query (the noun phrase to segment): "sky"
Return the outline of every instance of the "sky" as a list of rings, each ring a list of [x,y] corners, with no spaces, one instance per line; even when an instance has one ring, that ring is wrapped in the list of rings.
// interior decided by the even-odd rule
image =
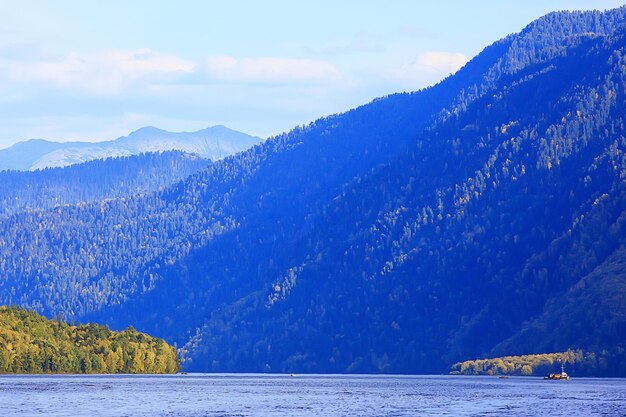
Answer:
[[[314,1],[307,2],[270,0],[258,1],[63,0],[47,1],[23,0],[0,0],[0,148],[31,138],[96,141],[113,139],[149,125],[173,131],[193,131],[218,124],[266,138],[322,117],[364,104],[379,96],[424,88],[453,73],[488,45],[523,28],[533,20],[554,10],[607,9],[621,6],[623,1],[599,0],[527,0],[523,2],[447,0],[427,1],[408,0]]]

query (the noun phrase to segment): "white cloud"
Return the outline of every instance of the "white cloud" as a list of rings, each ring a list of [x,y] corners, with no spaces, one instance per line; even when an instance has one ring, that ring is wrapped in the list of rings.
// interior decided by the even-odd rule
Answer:
[[[213,80],[240,83],[263,83],[276,84],[331,81],[339,79],[340,75],[338,70],[329,62],[321,60],[263,57],[238,59],[232,56],[220,55],[209,57],[206,62],[206,68],[209,75]]]
[[[413,88],[421,88],[436,83],[447,76],[456,72],[464,65],[468,62],[468,57],[460,53],[440,52],[435,52],[432,51],[419,54],[414,62],[403,66],[389,72],[389,77],[397,81],[402,85]]]
[[[211,56],[201,63],[143,48],[133,50],[115,49],[84,53],[68,53],[61,56],[42,53],[27,56],[11,53],[0,54],[0,90],[37,91],[23,85],[37,85],[36,88],[47,87],[61,88],[73,92],[108,96],[128,91],[157,92],[168,86],[176,86],[184,91],[188,83],[193,86],[216,83],[276,85],[322,85],[341,79],[340,74],[336,67],[327,61],[322,60],[275,57],[237,58],[225,55]]]
[[[12,81],[25,82],[35,82],[87,92],[106,95],[115,94],[135,84],[144,84],[154,81],[158,81],[193,72],[195,68],[195,63],[170,55],[164,54],[148,49],[125,50],[117,49],[88,53],[71,53],[55,59],[48,58],[44,59],[23,60],[9,59],[0,60],[0,68]]]

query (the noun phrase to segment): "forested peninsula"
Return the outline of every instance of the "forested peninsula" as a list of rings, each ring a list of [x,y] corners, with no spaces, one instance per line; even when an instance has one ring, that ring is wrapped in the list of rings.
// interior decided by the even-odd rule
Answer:
[[[544,376],[550,373],[561,371],[561,364],[565,365],[565,370],[572,376],[585,377],[589,376],[604,377],[614,377],[624,375],[626,371],[626,350],[620,346],[609,350],[602,350],[598,352],[585,352],[581,350],[570,350],[563,352],[499,357],[495,358],[470,360],[456,363],[451,367],[451,374],[458,375],[507,375]]]
[[[49,320],[35,312],[20,308],[0,306],[0,373],[76,373],[80,374],[97,373],[174,373],[180,370],[176,350],[161,339],[138,332],[132,327],[120,332],[111,331],[108,327],[94,324],[73,326],[61,320]]]

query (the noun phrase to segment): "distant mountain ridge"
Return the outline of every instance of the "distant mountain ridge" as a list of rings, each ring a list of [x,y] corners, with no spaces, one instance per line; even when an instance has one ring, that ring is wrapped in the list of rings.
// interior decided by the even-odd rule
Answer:
[[[0,171],[0,215],[0,220],[23,211],[40,211],[59,206],[84,203],[117,198],[128,198],[161,190],[209,166],[212,162],[196,155],[177,151],[143,153],[126,157],[100,159],[61,168],[52,168],[30,172],[18,171]]]
[[[233,130],[221,125],[217,125],[194,132],[171,132],[150,126],[141,128],[127,135],[111,141],[95,142],[55,142],[42,139],[33,139],[15,144],[8,148],[0,150],[0,170],[16,170],[25,171],[68,166],[93,160],[113,157],[130,156],[148,152],[157,152],[177,150],[196,155],[215,161],[244,150],[262,142],[261,138]]]

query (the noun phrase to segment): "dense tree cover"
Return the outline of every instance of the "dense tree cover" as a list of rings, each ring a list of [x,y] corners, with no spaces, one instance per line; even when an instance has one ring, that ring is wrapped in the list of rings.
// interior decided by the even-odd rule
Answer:
[[[453,364],[450,374],[477,375],[504,375],[545,376],[551,373],[561,373],[561,364],[563,364],[568,375],[577,377],[592,376],[618,376],[626,374],[626,350],[622,348],[615,348],[611,351],[591,352],[584,352],[580,350],[555,353],[514,356],[507,356],[498,358],[470,360]]]
[[[115,304],[123,301],[128,294],[152,287],[150,274],[138,281],[130,281],[137,276],[137,269],[144,266],[158,254],[167,254],[167,258],[161,262],[172,262],[179,253],[185,253],[191,244],[187,233],[199,231],[199,239],[208,238],[225,228],[219,220],[210,224],[211,218],[206,219],[189,205],[168,213],[167,204],[158,193],[149,191],[176,182],[210,163],[206,160],[174,151],[90,162],[65,168],[48,169],[36,172],[4,172],[8,185],[2,194],[8,211],[19,211],[0,222],[0,268],[9,272],[3,284],[8,290],[0,297],[5,304],[17,304],[38,309],[52,317],[60,313],[70,318],[76,318],[82,313],[100,308],[103,304]],[[80,203],[59,205],[59,200],[78,200]]]
[[[33,312],[21,308],[0,306],[0,373],[173,373],[178,371],[179,367],[176,351],[162,340],[137,332],[133,327],[121,332],[111,332],[108,327],[93,324],[72,326],[60,320],[49,320]]]
[[[12,171],[0,171],[0,182],[4,185],[0,189],[0,219],[20,212],[47,209],[58,206],[117,198],[158,191],[183,179],[209,165],[210,161],[178,151],[156,153],[146,153],[135,156],[102,159],[65,168],[50,168],[34,172]]]
[[[567,290],[563,295],[548,302],[539,316],[524,324],[519,332],[495,346],[490,354],[519,353],[533,351],[566,349],[575,340],[587,349],[599,352],[606,347],[623,346],[626,333],[626,261],[626,248],[622,245],[615,252]],[[595,246],[592,250],[602,253],[603,248],[597,247],[624,234],[623,226],[613,224],[610,229],[601,226],[592,233],[585,233],[586,238],[593,240]],[[588,263],[591,255],[582,252],[583,259]],[[565,256],[569,257],[580,256],[578,250]],[[620,214],[620,221],[624,222],[624,215]]]
[[[608,12],[554,13],[487,48],[455,75],[428,90],[389,96],[348,112],[324,118],[218,162],[159,193],[17,214],[0,223],[0,301],[32,307],[46,314],[101,321],[119,329],[131,325],[181,345],[188,369],[222,371],[401,372],[444,372],[451,363],[470,357],[480,357],[519,336],[533,320],[570,320],[551,307],[582,281],[612,256],[625,244],[626,178],[625,136],[626,84],[625,8]],[[623,344],[624,318],[601,299],[596,309],[608,326],[595,326],[596,316],[582,316],[587,333],[566,332],[555,349],[529,342],[522,353],[576,349],[599,351]]]
[[[545,63],[527,62],[520,44],[531,42],[542,26],[551,32],[553,15],[505,42],[514,45],[503,54],[505,62],[520,54],[519,72],[493,83],[495,88],[444,113],[444,118],[420,134],[415,146],[388,164],[383,164],[350,184],[327,206],[298,244],[310,249],[299,263],[291,264],[261,295],[252,293],[235,308],[216,312],[187,346],[194,367],[218,369],[244,364],[261,368],[344,371],[441,371],[444,362],[480,355],[520,330],[528,319],[535,316],[624,244],[623,214],[625,206],[624,123],[623,26],[615,25],[615,34],[592,33],[584,23],[590,15],[610,21],[625,14],[623,9],[607,14],[558,14],[559,19],[579,21],[586,38],[563,35]],[[594,309],[617,327],[594,327],[595,317],[584,320],[586,333],[568,332],[559,348],[603,348],[623,339],[624,317],[600,298]],[[524,344],[525,352],[544,351],[536,345]],[[216,347],[230,347],[231,357],[219,353]],[[252,339],[247,350],[238,348],[242,340]],[[587,345],[591,337],[601,345]]]

